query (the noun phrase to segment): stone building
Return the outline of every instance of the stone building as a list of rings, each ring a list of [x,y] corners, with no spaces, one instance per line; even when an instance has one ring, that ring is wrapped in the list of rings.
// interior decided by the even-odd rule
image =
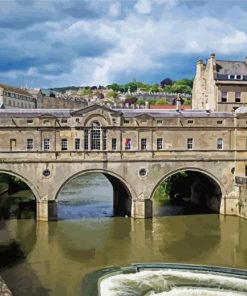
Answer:
[[[241,61],[233,61],[217,60],[215,54],[212,54],[205,65],[201,59],[197,62],[195,78],[194,79],[192,94],[192,109],[208,109],[214,111],[224,112],[225,111],[230,112],[244,104],[247,103],[247,60]]]
[[[87,106],[87,101],[79,97],[75,96],[62,95],[62,94],[58,95],[58,94],[52,91],[40,89],[28,89],[27,91],[35,97],[36,101],[37,109],[79,109]]]
[[[56,203],[58,194],[61,189],[71,178],[89,172],[102,172],[113,185],[114,199],[114,211],[137,217],[147,218],[152,216],[152,198],[155,190],[162,180],[180,171],[188,170],[204,174],[210,180],[208,184],[217,184],[214,197],[209,197],[208,201],[216,207],[221,214],[245,215],[239,211],[239,186],[247,180],[247,132],[246,128],[247,112],[243,107],[234,112],[214,112],[187,110],[114,110],[96,104],[88,107],[76,110],[63,109],[13,110],[0,110],[0,172],[8,172],[20,178],[26,182],[34,193],[37,202],[38,220],[56,219]]]
[[[0,85],[0,108],[9,109],[14,109],[18,108],[27,109],[31,109],[36,108],[36,101],[34,97],[26,90],[21,88],[17,88],[12,86],[1,84]]]

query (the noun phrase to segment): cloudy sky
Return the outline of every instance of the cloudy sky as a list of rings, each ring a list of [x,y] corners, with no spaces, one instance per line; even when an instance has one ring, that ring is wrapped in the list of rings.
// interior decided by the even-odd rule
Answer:
[[[228,59],[243,60],[247,54],[247,0],[214,0],[210,1],[202,0],[0,0],[0,82],[18,86],[37,87],[49,87],[75,85],[105,85],[111,83],[126,83],[134,79],[148,83],[158,83],[164,78],[180,79],[185,77],[193,78],[196,61],[200,58],[205,59],[214,51],[218,59]]]

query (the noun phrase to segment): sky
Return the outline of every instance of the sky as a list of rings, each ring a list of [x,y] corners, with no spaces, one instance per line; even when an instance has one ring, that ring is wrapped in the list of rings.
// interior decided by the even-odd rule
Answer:
[[[126,83],[134,80],[149,83],[158,83],[163,79],[168,77],[173,80],[185,78],[193,79],[197,60],[202,58],[205,62],[211,53],[215,53],[217,59],[244,60],[247,54],[247,0],[214,0],[210,1],[202,0],[0,0],[0,83],[31,88],[94,85],[105,85],[113,83]]]

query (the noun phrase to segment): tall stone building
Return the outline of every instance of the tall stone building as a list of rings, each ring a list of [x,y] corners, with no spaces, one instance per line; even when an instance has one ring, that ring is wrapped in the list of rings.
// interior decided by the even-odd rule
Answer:
[[[192,93],[192,109],[208,109],[214,111],[225,112],[223,111],[231,112],[247,102],[247,60],[241,61],[233,61],[217,60],[215,54],[212,54],[205,65],[201,59],[197,63]]]
[[[32,109],[36,108],[36,99],[28,92],[24,89],[11,86],[2,84],[0,84],[0,108],[5,109],[14,109],[18,108],[27,109]]]

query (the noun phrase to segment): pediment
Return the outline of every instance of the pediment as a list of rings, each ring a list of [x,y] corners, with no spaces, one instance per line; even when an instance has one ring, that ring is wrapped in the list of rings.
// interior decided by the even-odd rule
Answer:
[[[54,114],[45,113],[39,116],[40,119],[57,119],[57,116],[53,115]]]
[[[84,108],[79,109],[71,112],[71,115],[74,116],[84,116],[88,114],[89,113],[94,112],[99,114],[103,114],[101,113],[106,112],[110,114],[110,115],[117,116],[121,116],[122,113],[120,111],[114,110],[108,107],[96,104],[90,106],[88,106]]]
[[[141,119],[148,119],[146,120],[151,119],[152,119],[152,116],[146,113],[141,113],[141,114],[136,116],[136,118]]]

